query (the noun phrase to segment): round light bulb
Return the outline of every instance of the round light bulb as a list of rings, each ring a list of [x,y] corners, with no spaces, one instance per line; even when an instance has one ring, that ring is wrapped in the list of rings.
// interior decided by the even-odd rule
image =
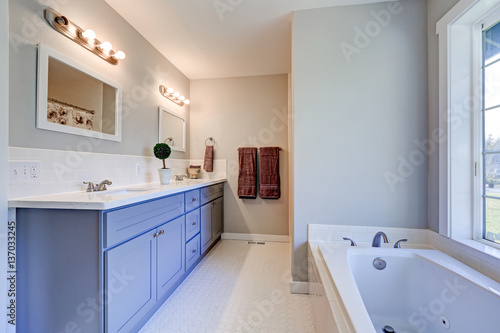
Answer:
[[[91,40],[95,40],[96,38],[96,33],[91,29],[86,29],[82,34],[83,37],[90,41]]]
[[[181,95],[179,98],[180,101],[184,101],[185,99],[185,97]]]
[[[172,88],[168,88],[167,91],[167,93],[172,94],[174,91],[174,89]]]
[[[177,98],[180,96],[180,93],[178,92],[176,92],[172,95]]]
[[[184,104],[189,105],[190,104],[190,100],[189,99],[185,99],[187,100],[184,100]]]
[[[123,51],[120,51],[116,52],[113,56],[114,58],[118,60],[122,60],[126,58],[126,56],[124,52]]]
[[[112,48],[112,44],[109,42],[106,41],[99,45],[99,48],[103,50],[102,51],[106,54],[109,54],[109,52]]]

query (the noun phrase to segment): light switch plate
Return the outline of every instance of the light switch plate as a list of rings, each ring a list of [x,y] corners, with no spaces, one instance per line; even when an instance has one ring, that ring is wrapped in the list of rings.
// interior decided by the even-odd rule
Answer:
[[[41,173],[41,161],[9,161],[9,184],[30,183],[35,183],[40,181]]]

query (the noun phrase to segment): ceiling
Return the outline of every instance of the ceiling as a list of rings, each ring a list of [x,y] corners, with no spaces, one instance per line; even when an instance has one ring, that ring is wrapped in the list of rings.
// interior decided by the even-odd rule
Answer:
[[[140,0],[104,0],[123,17],[170,61],[190,79],[198,79],[232,77],[278,74],[290,73],[291,69],[291,31],[292,11],[306,9],[328,7],[339,5],[379,2],[379,0]]]

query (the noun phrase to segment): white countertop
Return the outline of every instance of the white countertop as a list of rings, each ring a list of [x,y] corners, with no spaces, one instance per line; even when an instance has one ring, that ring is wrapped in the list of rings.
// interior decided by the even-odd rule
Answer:
[[[162,185],[158,183],[154,183],[117,187],[109,186],[107,191],[95,192],[75,192],[33,197],[28,197],[9,200],[9,208],[30,208],[92,210],[106,210],[174,194],[212,185],[225,182],[225,178],[219,179],[188,179],[181,181],[171,181],[169,185]],[[128,190],[125,194],[124,190]]]

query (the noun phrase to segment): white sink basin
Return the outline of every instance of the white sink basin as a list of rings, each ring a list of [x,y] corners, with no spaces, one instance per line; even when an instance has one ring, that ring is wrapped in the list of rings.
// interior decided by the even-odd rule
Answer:
[[[142,192],[152,190],[152,188],[124,188],[126,189],[109,190],[96,192],[92,192],[93,194],[106,195],[122,195],[135,194],[139,192]]]

